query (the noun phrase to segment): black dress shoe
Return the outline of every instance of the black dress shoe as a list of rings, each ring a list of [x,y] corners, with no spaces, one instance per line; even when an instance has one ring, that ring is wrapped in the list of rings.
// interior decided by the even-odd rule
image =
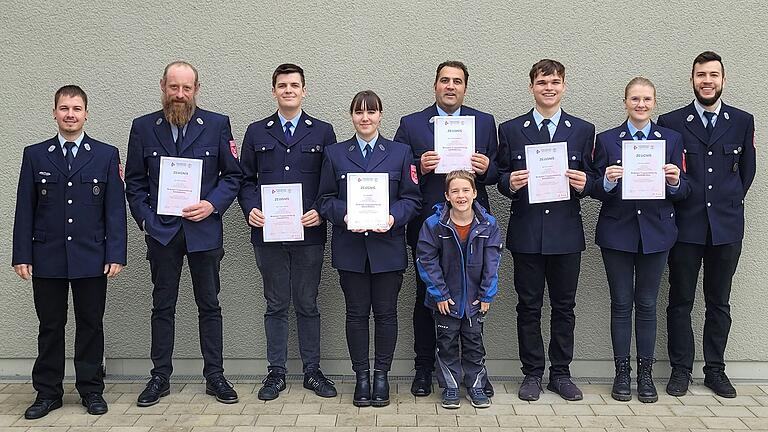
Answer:
[[[483,391],[487,397],[491,398],[494,396],[495,392],[491,382],[490,379],[487,378],[484,386]]]
[[[284,373],[281,373],[271,370],[262,382],[264,384],[258,393],[258,399],[266,401],[274,400],[278,397],[280,392],[286,389],[286,385],[285,381],[286,377]]]
[[[518,398],[525,401],[534,401],[538,400],[542,391],[541,382],[541,378],[536,376],[530,375],[526,375],[523,380],[519,388],[518,393]]]
[[[214,396],[218,402],[226,404],[233,404],[238,402],[238,396],[231,383],[225,378],[223,374],[218,374],[211,377],[206,380],[206,394]]]
[[[691,373],[686,369],[677,367],[673,367],[669,380],[666,387],[666,391],[669,395],[678,397],[683,396],[687,393],[691,379]]]
[[[353,398],[353,405],[359,407],[367,407],[371,405],[371,395],[370,374],[370,370],[356,371],[356,383]]]
[[[102,395],[98,393],[89,393],[82,397],[82,405],[86,407],[88,414],[95,415],[102,415],[108,412],[108,406]]]
[[[579,388],[575,385],[569,377],[563,376],[564,377],[551,378],[547,386],[547,389],[558,394],[564,399],[568,401],[578,401],[583,399],[583,394]]]
[[[415,396],[420,397],[429,396],[432,391],[432,375],[430,370],[424,369],[416,369],[415,377],[414,377],[411,388],[411,393]]]
[[[310,371],[304,374],[303,387],[314,391],[316,395],[326,398],[331,398],[336,396],[337,394],[334,381],[329,379],[319,370],[313,370],[315,371]]]
[[[170,394],[170,385],[168,380],[155,374],[148,382],[145,389],[138,397],[137,402],[137,406],[142,407],[148,407],[157,404],[161,398]]]
[[[371,406],[376,407],[383,407],[389,405],[389,386],[387,372],[388,371],[374,370],[371,397]]]
[[[51,411],[62,407],[62,399],[45,399],[37,398],[31,406],[27,408],[24,415],[26,419],[32,420],[41,418],[45,416]]]
[[[704,385],[709,388],[717,395],[726,398],[736,398],[737,393],[723,369],[711,369],[705,371]]]

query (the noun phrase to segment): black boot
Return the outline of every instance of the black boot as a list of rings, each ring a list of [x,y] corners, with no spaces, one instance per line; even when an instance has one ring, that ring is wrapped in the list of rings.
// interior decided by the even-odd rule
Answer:
[[[389,386],[387,372],[388,371],[374,370],[371,401],[371,406],[376,407],[383,407],[389,405]]]
[[[630,374],[631,370],[630,363],[630,357],[615,357],[615,376],[611,394],[612,398],[618,401],[627,401],[631,400],[631,378]]]
[[[371,405],[371,395],[370,374],[370,370],[356,371],[356,383],[353,398],[353,405],[359,407],[366,407]]]
[[[648,403],[657,402],[658,396],[653,380],[652,373],[652,366],[655,360],[652,358],[638,358],[637,360],[638,372],[637,370],[638,400],[644,403]]]

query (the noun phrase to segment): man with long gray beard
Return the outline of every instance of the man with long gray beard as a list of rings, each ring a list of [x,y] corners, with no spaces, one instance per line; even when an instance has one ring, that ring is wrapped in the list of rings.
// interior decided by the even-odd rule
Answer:
[[[228,117],[196,107],[196,97],[199,90],[198,72],[191,64],[179,61],[167,65],[160,83],[163,109],[135,119],[130,132],[126,170],[126,193],[132,215],[144,233],[154,289],[151,322],[151,358],[154,365],[149,382],[137,401],[138,406],[151,406],[170,393],[169,381],[172,371],[175,311],[184,256],[188,259],[195,301],[198,307],[200,344],[204,362],[203,373],[206,379],[206,393],[223,403],[237,403],[238,397],[232,385],[223,375],[222,343],[222,317],[218,299],[220,288],[219,272],[223,251],[222,216],[237,195],[242,175]],[[199,202],[183,208],[180,216],[172,216],[158,210],[158,192],[162,156],[202,161]]]

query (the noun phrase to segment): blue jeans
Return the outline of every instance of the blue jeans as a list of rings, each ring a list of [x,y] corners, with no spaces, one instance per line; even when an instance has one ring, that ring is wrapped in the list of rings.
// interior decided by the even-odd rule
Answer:
[[[323,263],[324,245],[304,245],[274,244],[254,247],[256,262],[262,277],[264,288],[264,295],[267,305],[264,317],[264,323],[267,342],[267,357],[270,372],[286,373],[288,330],[288,311],[292,300],[296,315],[300,354],[302,359],[304,373],[319,369],[320,353],[320,315],[317,305],[318,287]]]
[[[661,277],[667,260],[668,251],[646,254],[601,248],[611,296],[611,337],[615,357],[626,357],[630,356],[633,306],[635,311],[635,333],[638,358],[654,358],[657,322],[656,305]]]

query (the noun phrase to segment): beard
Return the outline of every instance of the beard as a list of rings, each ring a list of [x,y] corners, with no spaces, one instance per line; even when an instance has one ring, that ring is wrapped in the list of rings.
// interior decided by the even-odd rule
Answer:
[[[723,90],[722,86],[713,96],[708,98],[703,96],[699,93],[698,89],[694,88],[694,93],[696,98],[701,105],[706,106],[711,106],[715,104],[720,98]]]
[[[176,102],[174,98],[163,95],[162,99],[162,103],[164,115],[167,121],[177,126],[181,127],[188,123],[194,112],[196,105],[196,101],[194,97],[188,101],[182,103]]]

